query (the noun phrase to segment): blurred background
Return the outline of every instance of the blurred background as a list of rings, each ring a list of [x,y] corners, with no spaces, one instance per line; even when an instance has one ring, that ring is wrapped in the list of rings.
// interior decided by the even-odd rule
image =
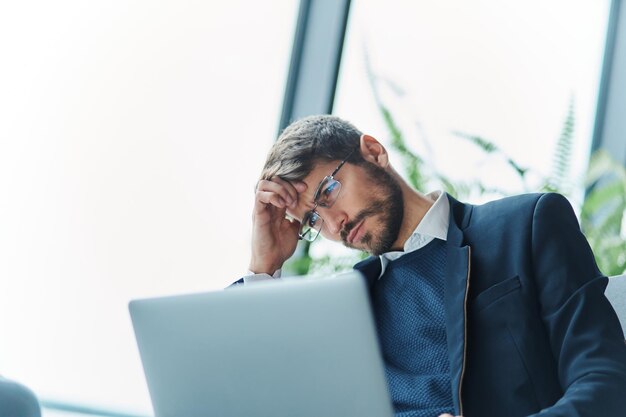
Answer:
[[[626,9],[619,0],[495,0],[385,1],[381,0],[155,1],[38,1],[0,2],[0,375],[25,383],[42,398],[44,416],[80,415],[147,416],[152,412],[127,309],[129,299],[219,289],[244,275],[248,262],[253,190],[269,147],[288,122],[309,114],[334,113],[381,140],[392,152],[392,161],[420,191],[443,189],[473,204],[520,192],[559,191],[570,197],[605,274],[616,275],[626,269],[625,214],[626,206]],[[316,272],[346,268],[362,255],[322,243],[300,248],[289,268],[291,273]]]

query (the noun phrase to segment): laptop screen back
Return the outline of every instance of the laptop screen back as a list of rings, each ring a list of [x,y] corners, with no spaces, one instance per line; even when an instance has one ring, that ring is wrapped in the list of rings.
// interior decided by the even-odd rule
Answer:
[[[156,417],[244,417],[351,417],[389,417],[393,415],[365,282],[357,272],[343,276],[317,279],[297,279],[257,283],[215,292],[132,301],[129,307]]]

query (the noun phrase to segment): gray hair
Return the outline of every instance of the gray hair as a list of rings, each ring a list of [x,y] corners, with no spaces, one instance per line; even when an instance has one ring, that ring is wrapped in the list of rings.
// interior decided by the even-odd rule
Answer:
[[[269,179],[276,176],[288,181],[301,181],[312,171],[316,163],[342,160],[350,155],[348,162],[359,165],[365,162],[360,152],[349,154],[359,146],[362,133],[350,123],[335,116],[327,115],[317,115],[306,117],[296,121],[286,127],[270,150],[261,175],[261,179]]]

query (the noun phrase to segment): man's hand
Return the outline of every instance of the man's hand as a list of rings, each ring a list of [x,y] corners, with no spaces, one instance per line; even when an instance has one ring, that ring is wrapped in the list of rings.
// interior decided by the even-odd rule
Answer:
[[[262,180],[257,184],[253,214],[252,249],[249,270],[255,273],[264,273],[273,274],[294,253],[298,240],[299,222],[287,220],[285,216],[288,208],[293,210],[296,206],[298,201],[298,194],[304,192],[308,186],[303,182],[297,182],[291,183],[274,176],[271,180]]]
[[[443,414],[438,417],[456,417],[454,416],[446,413],[447,414]],[[457,417],[463,417],[461,416],[455,416]]]

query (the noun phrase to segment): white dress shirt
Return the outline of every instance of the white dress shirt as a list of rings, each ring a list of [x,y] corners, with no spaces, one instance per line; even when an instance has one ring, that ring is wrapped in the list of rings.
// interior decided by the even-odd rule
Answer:
[[[397,259],[406,254],[419,249],[425,246],[436,238],[446,241],[449,225],[449,217],[450,205],[445,193],[441,191],[435,191],[424,195],[435,202],[426,213],[411,235],[404,244],[403,251],[392,251],[379,255],[382,266],[381,271],[381,277],[390,262]],[[255,274],[249,270],[244,279],[244,283],[260,281],[279,278],[281,273],[280,268],[271,276],[265,273],[259,274]]]
[[[411,235],[404,244],[403,251],[393,251],[384,253],[379,256],[382,265],[381,272],[381,277],[390,262],[395,260],[406,254],[422,248],[436,238],[447,242],[447,236],[449,224],[449,219],[450,205],[445,193],[441,191],[435,191],[424,195],[428,198],[434,201],[434,203],[424,216]]]

